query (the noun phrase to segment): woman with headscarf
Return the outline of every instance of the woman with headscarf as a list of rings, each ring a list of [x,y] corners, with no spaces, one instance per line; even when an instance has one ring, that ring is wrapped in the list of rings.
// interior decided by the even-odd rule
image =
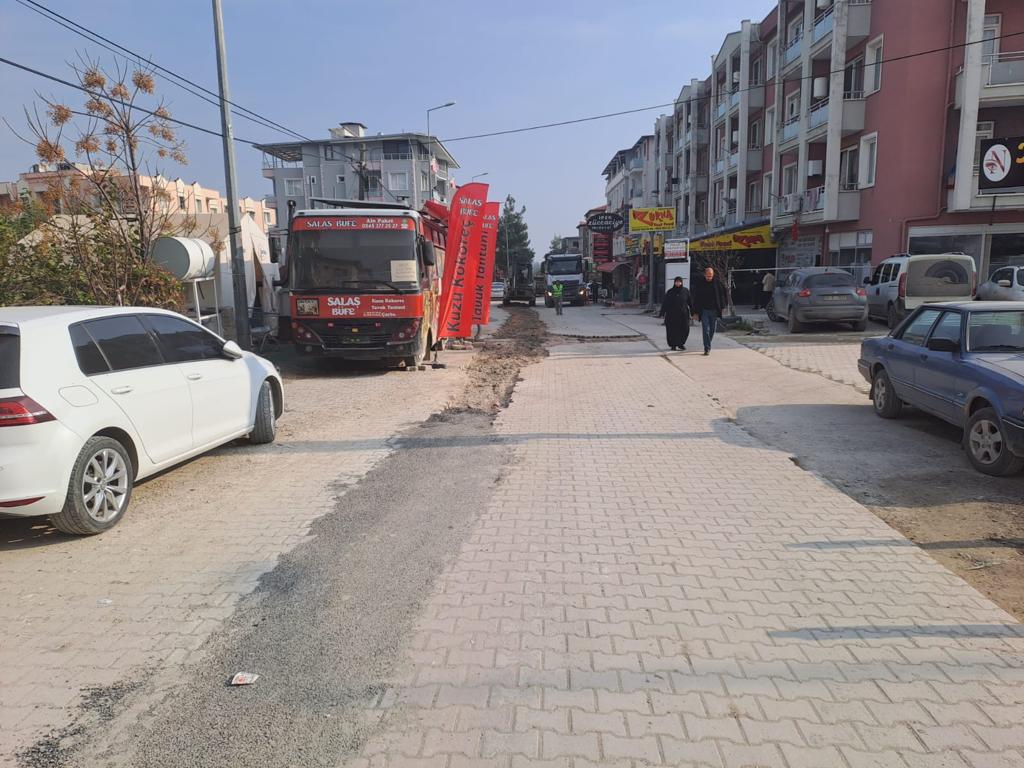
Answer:
[[[673,286],[666,293],[658,316],[665,319],[667,343],[672,350],[681,349],[685,350],[685,345],[689,335],[692,306],[690,292],[685,288],[681,277],[676,277]]]

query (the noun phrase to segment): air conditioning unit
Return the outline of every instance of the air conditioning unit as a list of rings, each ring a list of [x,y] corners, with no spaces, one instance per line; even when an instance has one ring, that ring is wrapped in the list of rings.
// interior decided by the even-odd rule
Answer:
[[[828,78],[824,77],[816,77],[813,82],[813,97],[816,99],[822,99],[828,97]]]
[[[810,160],[807,165],[808,177],[819,176],[823,174],[823,160]]]

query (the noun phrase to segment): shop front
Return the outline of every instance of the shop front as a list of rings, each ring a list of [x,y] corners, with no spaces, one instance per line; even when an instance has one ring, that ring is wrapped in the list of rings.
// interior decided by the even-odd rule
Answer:
[[[757,304],[761,295],[761,282],[764,271],[776,269],[778,243],[774,240],[769,224],[764,224],[695,240],[690,243],[690,252],[694,274],[708,266],[731,276],[731,291],[733,304]]]
[[[1024,265],[1024,222],[986,225],[962,225],[923,227],[912,227],[909,232],[909,252],[915,254],[944,253],[959,252],[968,254],[974,258],[977,269],[979,282],[985,282],[997,268]]]

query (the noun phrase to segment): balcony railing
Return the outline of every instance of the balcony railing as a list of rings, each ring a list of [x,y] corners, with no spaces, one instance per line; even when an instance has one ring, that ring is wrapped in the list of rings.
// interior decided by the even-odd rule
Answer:
[[[782,142],[786,142],[795,139],[799,134],[800,118],[799,116],[795,116],[788,121],[783,127],[782,134]]]
[[[824,100],[811,108],[809,115],[809,127],[811,130],[827,123],[829,119],[829,100]]]
[[[819,14],[815,20],[812,35],[812,43],[817,43],[831,33],[834,27],[834,6]]]
[[[721,159],[718,159],[715,164],[715,170],[716,174],[720,174],[724,172],[725,168],[725,158]]]
[[[738,166],[739,155],[738,151],[731,153],[728,159],[728,166],[730,169],[734,168]]]
[[[716,118],[720,119],[724,117],[727,111],[728,107],[728,99],[722,99],[717,103],[716,108]]]
[[[729,102],[730,108],[738,106],[740,102],[740,92],[736,91],[730,95]]]
[[[783,66],[786,66],[791,63],[799,57],[801,49],[802,34],[796,36],[790,43],[783,53]]]
[[[990,56],[986,62],[987,76],[986,85],[991,86],[1019,84],[1024,83],[1024,52],[1004,52]]]

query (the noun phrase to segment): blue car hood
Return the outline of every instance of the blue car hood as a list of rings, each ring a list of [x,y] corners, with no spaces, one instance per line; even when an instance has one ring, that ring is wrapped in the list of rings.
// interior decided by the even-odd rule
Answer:
[[[978,366],[999,373],[1008,374],[1024,384],[1024,354],[1018,353],[976,353],[974,359]]]

